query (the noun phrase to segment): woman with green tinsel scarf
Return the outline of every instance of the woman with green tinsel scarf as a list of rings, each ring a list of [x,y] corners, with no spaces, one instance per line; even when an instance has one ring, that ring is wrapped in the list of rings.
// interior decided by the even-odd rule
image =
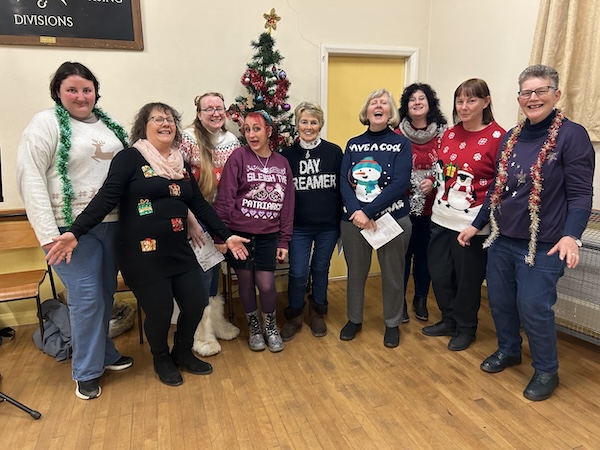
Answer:
[[[127,132],[95,104],[100,97],[98,80],[88,68],[78,62],[65,62],[57,70],[50,83],[50,94],[56,105],[35,115],[22,134],[17,156],[17,181],[29,220],[43,249],[47,253],[54,245],[52,238],[67,230],[103,184],[113,157],[128,144]],[[101,394],[99,380],[105,370],[123,370],[133,365],[133,359],[118,352],[108,334],[117,274],[114,250],[118,216],[117,211],[112,211],[103,222],[82,238],[74,252],[64,255],[63,261],[54,267],[68,291],[69,314],[72,334],[72,376],[76,383],[76,396],[82,399],[93,399]]]

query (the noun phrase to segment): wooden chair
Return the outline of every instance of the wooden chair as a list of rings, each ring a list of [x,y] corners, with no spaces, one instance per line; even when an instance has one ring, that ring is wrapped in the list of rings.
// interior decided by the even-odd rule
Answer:
[[[52,271],[46,263],[46,268],[22,271],[0,274],[0,302],[7,302],[32,299],[36,299],[37,313],[41,335],[42,337],[44,333],[44,326],[41,309],[40,286],[44,281],[47,274],[49,275],[53,294],[56,298],[56,291]],[[0,250],[10,250],[36,248],[40,247],[39,243],[32,228],[24,215],[22,216],[15,216],[5,217],[0,220]]]

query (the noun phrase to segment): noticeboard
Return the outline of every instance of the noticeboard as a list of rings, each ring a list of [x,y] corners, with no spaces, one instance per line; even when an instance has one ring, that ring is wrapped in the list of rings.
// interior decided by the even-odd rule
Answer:
[[[120,49],[143,50],[143,43],[140,4],[140,0],[0,0],[0,44],[28,45],[59,47],[113,48]]]

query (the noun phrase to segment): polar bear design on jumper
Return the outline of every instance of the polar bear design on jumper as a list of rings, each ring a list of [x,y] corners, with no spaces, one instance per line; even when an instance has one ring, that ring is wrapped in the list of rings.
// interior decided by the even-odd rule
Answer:
[[[445,203],[446,207],[466,212],[476,203],[476,196],[474,186],[473,187],[474,174],[472,169],[468,163],[464,163],[462,167],[457,171],[456,178],[446,189],[445,194],[442,199]]]
[[[366,157],[353,166],[351,175],[356,184],[355,191],[357,199],[362,202],[369,203],[373,201],[381,192],[381,189],[378,184],[378,181],[381,176],[382,170],[381,166],[371,157]]]

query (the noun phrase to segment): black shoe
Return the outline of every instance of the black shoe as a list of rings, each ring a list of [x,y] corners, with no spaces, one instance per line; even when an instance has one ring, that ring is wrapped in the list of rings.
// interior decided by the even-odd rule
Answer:
[[[102,391],[99,385],[99,377],[91,380],[85,381],[76,381],[76,396],[81,399],[87,400],[99,397]]]
[[[171,386],[178,386],[183,383],[183,379],[174,362],[170,354],[168,353],[153,356],[153,362],[155,371],[160,381],[165,384]]]
[[[427,326],[422,329],[422,334],[429,336],[453,336],[456,334],[455,330],[442,321],[440,321],[433,325]]]
[[[468,333],[459,333],[451,338],[448,345],[448,349],[454,351],[461,351],[467,349],[476,339],[475,335]]]
[[[359,332],[362,328],[362,324],[356,324],[350,321],[347,322],[347,323],[342,329],[340,333],[340,339],[346,341],[353,340],[355,337],[357,332]]]
[[[427,297],[419,297],[415,296],[413,300],[413,310],[417,319],[424,321],[428,321],[429,317],[427,306]]]
[[[132,366],[134,361],[132,357],[126,356],[121,356],[117,361],[109,365],[105,366],[105,369],[113,371],[117,371],[124,370]]]
[[[559,384],[559,380],[558,373],[545,373],[536,371],[523,393],[524,397],[533,401],[540,401],[548,399],[552,394],[554,390]]]
[[[390,348],[394,348],[399,345],[400,337],[400,331],[398,326],[394,327],[386,327],[384,338],[384,346]]]
[[[512,366],[517,365],[521,363],[521,354],[517,355],[511,356],[499,350],[493,354],[488,357],[482,362],[480,366],[481,370],[490,373],[497,373],[502,371],[506,368]]]
[[[402,323],[406,323],[410,321],[409,316],[407,310],[407,304],[405,299],[404,303],[402,317]]]
[[[200,375],[206,375],[212,373],[213,369],[210,364],[197,358],[191,350],[179,350],[174,348],[171,355],[174,363],[178,367],[180,367],[193,374]]]

